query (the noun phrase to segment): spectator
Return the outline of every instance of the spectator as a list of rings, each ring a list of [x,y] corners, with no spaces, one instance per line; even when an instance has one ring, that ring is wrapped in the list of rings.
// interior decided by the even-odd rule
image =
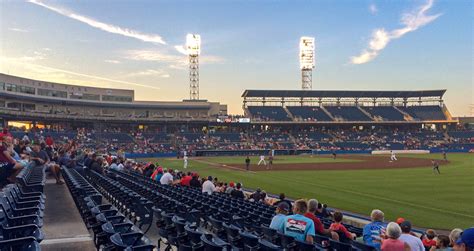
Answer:
[[[385,224],[383,223],[384,219],[384,214],[381,210],[375,209],[371,212],[371,223],[367,224],[363,229],[363,237],[364,243],[377,249],[378,250],[380,250],[381,246],[381,237],[380,239],[381,234],[385,231]]]
[[[165,185],[172,185],[174,179],[172,174],[173,170],[171,169],[167,170],[166,169],[163,175],[160,180],[160,184]]]
[[[349,232],[346,227],[342,224],[343,215],[341,212],[337,211],[336,211],[333,216],[334,219],[334,223],[331,224],[329,228],[329,230],[336,232],[339,236],[339,239],[342,240],[345,238],[349,240],[348,242],[356,238],[356,234]]]
[[[413,235],[412,236],[411,230],[412,226],[410,222],[406,220],[403,220],[400,225],[402,232],[402,233],[399,239],[403,241],[408,244],[411,250],[412,251],[425,251],[425,249],[421,240],[421,239]]]
[[[314,239],[315,233],[315,229],[314,222],[310,219],[303,215],[307,213],[308,207],[308,203],[304,200],[296,200],[293,210],[294,214],[286,217],[283,223],[280,227],[280,231],[286,235],[290,236],[300,241],[305,242],[312,244]]]
[[[443,235],[438,235],[436,239],[436,246],[432,246],[430,250],[433,251],[452,251],[452,249],[450,246],[449,248],[450,242],[449,236]]]
[[[91,163],[90,168],[90,170],[92,170],[101,174],[104,174],[103,165],[104,160],[103,157],[98,157]]]
[[[450,244],[453,248],[456,244],[456,243],[460,236],[463,231],[463,230],[459,228],[456,228],[452,230],[449,235],[450,240]]]
[[[9,144],[7,138],[8,137],[3,137],[1,142],[0,145],[0,185],[7,182],[14,183],[16,178],[15,178],[18,173],[20,172],[23,167],[23,165],[12,158],[11,153],[9,149]]]
[[[189,171],[187,174],[183,174],[183,178],[182,176],[180,183],[182,186],[190,186],[190,182],[192,179],[191,173]]]
[[[202,185],[202,192],[207,194],[210,195],[214,192],[216,191],[216,187],[212,181],[213,181],[212,176],[208,176],[208,178]]]
[[[428,250],[432,248],[430,247],[436,246],[436,242],[435,237],[437,236],[436,232],[432,229],[427,229],[423,235],[422,236],[422,240],[424,247]]]
[[[237,183],[236,187],[235,188],[231,193],[231,196],[235,198],[237,198],[244,199],[245,197],[245,196],[242,190],[241,189],[241,183]]]
[[[315,213],[317,210],[319,202],[315,199],[310,199],[308,203],[308,208],[309,206],[308,212],[305,213],[304,216],[312,220],[314,224],[315,228],[316,234],[322,235],[336,240],[339,240],[339,235],[335,232],[332,231],[328,229],[325,229],[323,224],[318,217],[315,216]]]
[[[474,249],[474,227],[470,227],[472,228],[465,229],[460,235],[459,238],[456,242],[456,246],[455,244],[454,249],[456,251],[473,251]]]
[[[271,223],[269,227],[272,229],[279,230],[281,229],[282,224],[284,224],[286,217],[289,211],[289,208],[287,204],[285,203],[281,203],[277,206],[276,210],[276,214],[272,219]]]
[[[291,201],[287,200],[285,195],[284,193],[280,193],[279,198],[280,199],[272,204],[275,206],[276,206],[282,202],[287,204],[289,208],[289,212],[293,211],[292,210],[292,205]]]
[[[230,182],[228,187],[226,188],[225,193],[227,194],[231,194],[231,193],[234,189],[235,184],[233,183],[235,182]]]
[[[58,185],[64,184],[60,177],[60,166],[53,162],[51,162],[49,157],[47,153],[43,150],[41,148],[40,144],[36,141],[33,145],[33,150],[31,153],[30,160],[32,160],[37,166],[43,165],[47,168],[45,169],[48,170],[52,173],[56,180],[56,184],[60,184]]]
[[[111,163],[109,167],[109,169],[114,170],[118,170],[118,167],[117,162],[118,162],[117,158],[113,158],[111,161]]]
[[[256,202],[260,201],[262,199],[262,195],[260,187],[259,189],[258,187],[254,193],[250,195],[250,200]]]
[[[197,188],[201,188],[201,184],[199,180],[199,175],[195,173],[192,176],[192,178],[190,182],[190,186],[193,187]]]
[[[384,251],[409,251],[411,250],[409,245],[403,241],[399,239],[400,235],[401,235],[402,231],[399,225],[395,222],[390,222],[387,226],[386,232],[386,236],[387,238],[382,241],[381,250]]]

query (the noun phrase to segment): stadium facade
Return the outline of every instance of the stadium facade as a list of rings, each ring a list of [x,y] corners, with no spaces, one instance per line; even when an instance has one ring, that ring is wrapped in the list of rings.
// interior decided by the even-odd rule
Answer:
[[[327,126],[340,127],[389,126],[430,127],[436,129],[444,129],[459,122],[451,116],[443,100],[444,90],[402,91],[328,91],[306,90],[246,90],[242,93],[244,116],[228,116],[227,105],[205,100],[159,101],[136,101],[133,90],[91,87],[48,82],[9,75],[0,74],[0,117],[5,126],[10,121],[18,121],[30,123],[34,125],[40,124],[49,125],[59,124],[68,128],[83,127],[100,129],[116,125],[125,129],[133,129],[147,127],[167,127],[200,129],[204,126],[217,126],[222,125],[242,128],[259,127],[265,125],[288,127],[302,127]]]
[[[0,115],[3,122],[14,121],[25,121],[47,123],[82,123],[82,126],[104,123],[114,123],[133,122],[137,124],[176,122],[207,122],[215,119],[220,115],[227,115],[227,106],[216,102],[209,102],[205,100],[159,101],[136,101],[134,95],[134,91],[114,88],[102,88],[55,83],[18,77],[4,74],[0,74]]]

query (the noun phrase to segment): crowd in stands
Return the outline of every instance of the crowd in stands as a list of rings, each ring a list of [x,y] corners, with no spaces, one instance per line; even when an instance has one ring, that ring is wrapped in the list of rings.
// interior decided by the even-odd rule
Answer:
[[[382,251],[403,250],[421,251],[472,250],[474,246],[474,228],[464,230],[454,229],[449,236],[436,234],[434,230],[428,229],[423,235],[419,236],[413,233],[410,222],[400,218],[395,222],[385,223],[384,214],[381,210],[373,210],[371,214],[371,223],[367,224],[360,232],[357,228],[345,223],[343,212],[330,210],[316,199],[289,201],[283,193],[277,198],[270,197],[264,190],[258,189],[252,192],[243,189],[242,183],[232,181],[228,182],[220,180],[216,177],[202,177],[196,172],[185,172],[164,167],[157,163],[143,163],[128,159],[119,151],[116,155],[110,154],[112,145],[108,143],[103,148],[87,147],[94,132],[78,131],[75,139],[64,138],[56,140],[50,135],[40,135],[41,137],[25,134],[20,138],[16,138],[5,128],[0,135],[1,144],[0,159],[1,174],[0,179],[2,185],[15,182],[15,177],[18,172],[30,165],[45,165],[55,178],[58,185],[63,184],[59,168],[79,168],[78,163],[83,163],[82,173],[86,170],[93,170],[101,175],[113,171],[118,171],[138,174],[166,186],[188,186],[201,190],[203,194],[210,194],[218,193],[227,194],[232,198],[275,207],[275,213],[268,227],[304,242],[313,243],[316,237],[320,236],[345,243],[358,241]],[[369,137],[350,132],[339,135],[339,137],[350,140],[361,137]],[[77,142],[81,138],[85,145]],[[264,134],[257,137],[266,137]],[[135,138],[141,137],[134,134]]]

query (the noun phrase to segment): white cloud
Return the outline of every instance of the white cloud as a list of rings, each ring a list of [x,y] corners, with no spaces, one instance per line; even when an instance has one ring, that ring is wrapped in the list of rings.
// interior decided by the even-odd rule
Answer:
[[[412,32],[423,26],[428,24],[438,18],[442,14],[430,15],[425,14],[433,5],[433,0],[428,0],[427,3],[419,7],[416,11],[409,13],[405,13],[402,15],[401,22],[404,26],[404,27],[387,32],[383,29],[377,29],[373,31],[371,38],[369,42],[368,48],[362,51],[360,55],[351,57],[351,64],[363,64],[369,62],[379,55],[379,54],[387,45],[392,40],[400,38],[407,33]]]
[[[26,72],[31,75],[36,72],[36,75],[32,78],[43,79],[58,82],[64,83],[68,83],[68,79],[69,80],[86,85],[90,86],[93,84],[89,80],[101,80],[94,84],[103,84],[103,82],[125,84],[123,85],[134,86],[149,88],[159,90],[160,88],[154,86],[131,82],[118,80],[99,76],[80,73],[47,66],[30,63],[29,60],[24,57],[16,58],[6,57],[0,56],[0,71],[5,72],[9,71],[7,69],[3,69],[3,65],[11,67],[15,65],[27,70]],[[75,78],[70,78],[70,76],[74,76],[82,78],[88,79],[89,81],[82,81]],[[57,80],[51,80],[52,78]],[[113,87],[113,84],[109,86]]]
[[[19,28],[11,27],[12,28],[8,28],[8,30],[18,32],[25,33],[29,32],[28,30]]]
[[[369,7],[369,11],[370,13],[375,15],[376,13],[377,15],[378,10],[377,6],[374,4],[370,4]]]
[[[62,15],[81,22],[93,27],[110,33],[122,35],[127,37],[131,37],[145,42],[149,42],[161,44],[166,44],[166,43],[161,36],[154,34],[150,34],[144,33],[130,29],[121,27],[114,25],[101,22],[85,16],[80,15],[68,10],[46,4],[39,0],[29,0],[29,2],[43,7]]]
[[[175,62],[184,61],[186,57],[182,56],[169,54],[161,52],[157,50],[147,49],[143,50],[130,50],[125,52],[125,58],[128,59],[140,61],[152,61],[171,62]]]
[[[128,77],[138,77],[151,76],[155,76],[163,78],[169,78],[170,76],[169,74],[160,69],[156,70],[152,69],[147,69],[147,70],[135,72],[130,73],[125,76]]]
[[[169,63],[169,68],[174,69],[184,69],[187,67],[188,61],[187,57],[184,55],[177,55],[166,53],[156,50],[148,49],[143,50],[133,50],[125,51],[124,58],[131,60],[142,61],[154,61],[166,63]],[[218,56],[208,55],[204,55],[199,58],[201,64],[213,64],[220,63],[224,62],[224,59]]]
[[[106,59],[105,61],[104,59],[104,62],[114,64],[120,64],[121,62],[117,60]]]

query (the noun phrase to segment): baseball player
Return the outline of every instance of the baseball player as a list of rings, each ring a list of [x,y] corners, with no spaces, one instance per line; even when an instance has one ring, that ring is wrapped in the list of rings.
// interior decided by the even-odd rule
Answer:
[[[264,166],[265,165],[267,165],[267,164],[265,160],[265,155],[260,155],[260,159],[257,165],[259,166],[263,161]]]
[[[186,155],[183,156],[184,165],[184,169],[186,169],[188,165],[188,156]]]
[[[397,160],[395,153],[396,152],[390,151],[391,153],[390,162],[394,161],[398,161]]]
[[[436,171],[439,175],[440,174],[439,165],[440,164],[436,161],[434,160],[431,161],[433,166],[433,171],[436,175]]]

